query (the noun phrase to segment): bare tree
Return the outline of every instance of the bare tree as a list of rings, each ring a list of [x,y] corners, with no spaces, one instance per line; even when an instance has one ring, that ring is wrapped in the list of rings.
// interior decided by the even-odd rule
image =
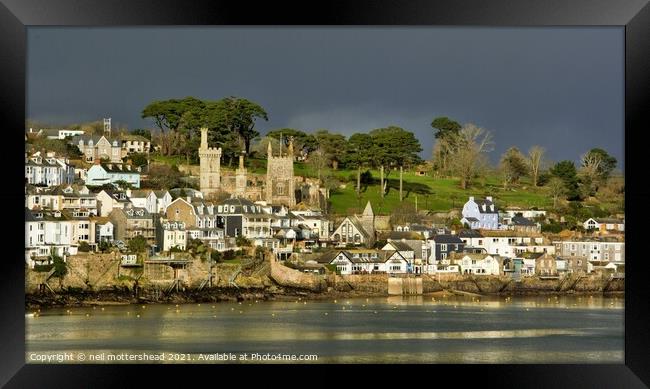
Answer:
[[[553,198],[554,202],[553,207],[557,209],[557,203],[560,198],[564,196],[566,192],[565,189],[564,183],[561,179],[557,177],[552,177],[547,184],[547,186],[549,193]]]
[[[461,179],[461,189],[467,189],[472,180],[487,164],[485,153],[492,151],[494,143],[490,132],[471,123],[463,126],[454,145],[448,162],[453,173]]]
[[[537,186],[540,171],[542,166],[542,162],[545,151],[545,149],[540,146],[534,145],[528,152],[529,161],[529,166],[534,188]]]
[[[595,191],[596,185],[599,179],[600,175],[600,167],[602,162],[602,158],[599,154],[587,152],[581,156],[581,167],[579,173],[582,177],[586,187],[587,195],[588,195]]]

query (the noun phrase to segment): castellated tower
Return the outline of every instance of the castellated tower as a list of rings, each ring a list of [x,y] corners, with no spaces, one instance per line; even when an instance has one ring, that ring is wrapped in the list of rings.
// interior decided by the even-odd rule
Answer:
[[[200,168],[200,190],[203,194],[205,196],[216,193],[220,190],[220,160],[222,152],[221,148],[208,147],[208,128],[201,128],[201,144],[199,148]]]
[[[282,156],[282,150],[279,151],[279,155],[274,156],[271,144],[269,141],[267,152],[267,176],[265,189],[266,191],[266,202],[273,204],[280,204],[293,207],[296,203],[294,173],[293,162],[294,158],[293,151],[293,143],[291,139],[289,144],[287,153]]]
[[[236,170],[235,191],[234,195],[238,197],[242,197],[246,194],[247,178],[247,170],[244,166],[244,152],[243,150],[239,157],[239,166]]]

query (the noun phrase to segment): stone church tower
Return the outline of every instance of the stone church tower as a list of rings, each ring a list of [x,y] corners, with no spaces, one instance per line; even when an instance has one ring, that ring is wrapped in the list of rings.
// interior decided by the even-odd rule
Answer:
[[[281,148],[278,156],[273,156],[271,142],[269,142],[267,152],[267,176],[265,189],[266,191],[266,202],[273,204],[280,204],[288,206],[292,206],[296,205],[295,184],[293,162],[294,158],[293,151],[293,143],[291,139],[288,147],[288,151],[286,155],[282,155]]]
[[[208,128],[201,128],[201,144],[199,148],[200,168],[200,191],[206,196],[216,193],[220,190],[220,160],[222,152],[221,148],[208,147]]]

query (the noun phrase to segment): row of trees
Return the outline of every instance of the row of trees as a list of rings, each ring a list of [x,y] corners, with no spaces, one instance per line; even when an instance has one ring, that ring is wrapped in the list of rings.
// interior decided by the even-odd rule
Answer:
[[[294,144],[294,149],[316,170],[316,174],[319,179],[323,178],[322,172],[326,169],[331,168],[335,170],[341,167],[356,170],[356,192],[360,195],[362,171],[372,168],[380,169],[381,174],[380,180],[382,197],[385,192],[385,178],[394,170],[408,168],[423,162],[418,153],[423,150],[419,141],[412,132],[396,126],[390,126],[373,130],[368,133],[355,133],[348,137],[325,130],[319,130],[312,134],[308,134],[300,130],[292,129],[281,129],[272,131],[267,134],[268,138],[288,143],[288,138],[292,137]],[[402,197],[402,177],[400,173],[400,200]]]
[[[521,178],[525,176],[530,177],[533,186],[546,185],[554,199],[555,206],[559,199],[564,197],[571,201],[580,200],[596,194],[600,188],[605,186],[615,192],[624,190],[619,184],[609,185],[608,180],[617,164],[617,160],[602,149],[596,148],[590,150],[581,156],[579,167],[572,161],[565,160],[552,164],[545,160],[545,148],[536,145],[531,147],[525,156],[517,147],[511,147],[501,156],[498,169],[503,181],[504,190],[519,183]],[[433,150],[433,171],[438,176],[451,176],[460,178],[460,184],[463,189],[467,188],[471,180],[485,172],[489,165],[486,154],[494,149],[491,133],[472,124],[463,125],[447,117],[437,117],[431,123],[436,141]]]
[[[188,161],[197,159],[196,155],[200,142],[200,128],[205,127],[209,128],[210,143],[222,147],[224,158],[230,159],[230,164],[241,151],[250,152],[251,142],[260,134],[255,128],[256,120],[269,120],[266,112],[260,105],[247,99],[231,96],[216,101],[202,100],[192,97],[187,97],[183,99],[172,99],[152,102],[143,109],[141,118],[151,118],[160,131],[157,137],[162,155],[185,155]]]

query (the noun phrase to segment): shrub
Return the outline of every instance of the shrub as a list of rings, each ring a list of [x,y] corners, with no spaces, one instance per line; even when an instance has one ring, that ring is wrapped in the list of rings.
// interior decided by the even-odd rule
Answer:
[[[223,262],[224,258],[224,256],[221,252],[217,251],[212,251],[211,254],[211,260],[218,263]]]
[[[62,258],[55,254],[52,254],[53,264],[53,266],[55,270],[53,274],[54,277],[64,277],[68,272],[67,265]]]
[[[235,258],[235,252],[232,250],[228,250],[224,252],[223,253],[223,259],[227,261]]]
[[[78,250],[79,251],[83,252],[87,252],[91,251],[91,248],[87,241],[82,241],[79,243]]]
[[[245,237],[243,236],[237,236],[236,239],[236,245],[240,247],[250,247],[251,245],[251,241]]]

